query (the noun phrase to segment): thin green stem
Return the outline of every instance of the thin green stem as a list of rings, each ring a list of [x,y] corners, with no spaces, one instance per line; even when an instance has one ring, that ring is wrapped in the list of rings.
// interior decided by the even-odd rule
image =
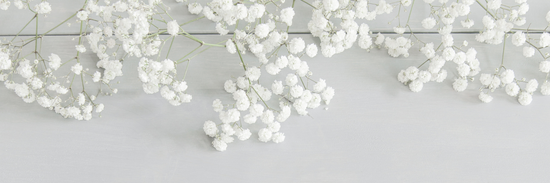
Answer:
[[[241,62],[245,71],[247,71],[247,69],[243,59],[240,51],[235,41],[233,41],[236,47],[238,55],[239,55]]]
[[[415,2],[415,0],[412,1],[414,2],[412,2],[409,14],[409,17],[408,17],[406,25],[407,25],[408,27],[409,23],[411,16],[412,12]],[[412,31],[411,32],[412,34]]]
[[[170,52],[172,48],[173,43],[175,39],[175,36],[172,36],[172,40],[167,53],[166,55],[166,59],[168,59]]]
[[[20,33],[32,22],[36,17],[37,19],[38,14],[35,14],[31,20],[28,21],[30,22],[27,22],[23,28],[16,34],[10,42],[11,42],[17,38]]]

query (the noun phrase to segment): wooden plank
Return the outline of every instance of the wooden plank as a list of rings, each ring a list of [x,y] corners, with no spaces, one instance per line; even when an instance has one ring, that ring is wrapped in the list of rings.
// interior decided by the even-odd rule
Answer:
[[[40,16],[39,32],[44,32],[48,30],[69,17],[82,7],[84,0],[75,0],[68,3],[63,0],[50,0],[52,7],[52,12],[45,17]],[[27,10],[17,10],[13,5],[6,11],[0,11],[0,24],[4,26],[0,30],[0,35],[11,35],[16,33],[34,16]],[[401,25],[405,26],[409,11],[399,13],[400,19],[396,19],[398,12],[398,7],[396,7],[391,14],[380,15],[373,21],[358,20],[358,24],[365,23],[370,25],[371,29],[375,32],[393,32],[393,26],[399,25],[399,20],[401,20]],[[529,1],[530,9],[527,15],[527,23],[521,28],[545,29],[548,24],[544,18],[549,10],[547,1]],[[300,0],[296,0],[295,7],[296,14],[294,20],[295,24],[291,27],[290,32],[309,32],[307,24],[311,18],[311,14],[312,8]],[[481,19],[485,15],[485,11],[477,4],[473,4],[471,10],[470,18],[475,21],[475,25],[470,29],[462,28],[459,21],[465,19],[465,17],[458,18],[454,25],[454,32],[479,32],[483,27]],[[420,22],[429,15],[430,9],[428,5],[419,0],[413,7],[413,11],[410,20],[410,26],[415,31],[424,31]],[[186,22],[194,19],[199,16],[188,13],[187,7],[182,3],[177,3],[172,0],[166,0],[163,2],[171,8],[170,13],[178,22]],[[182,27],[190,33],[216,33],[214,23],[208,20],[202,20]],[[50,33],[54,34],[79,34],[79,27],[75,18],[69,21],[72,26],[65,25]],[[35,25],[33,21],[22,33],[25,34],[35,34]],[[287,0],[283,7],[291,7],[292,0]],[[200,3],[205,4],[210,1],[201,0]],[[512,1],[504,1],[508,4],[516,4]]]

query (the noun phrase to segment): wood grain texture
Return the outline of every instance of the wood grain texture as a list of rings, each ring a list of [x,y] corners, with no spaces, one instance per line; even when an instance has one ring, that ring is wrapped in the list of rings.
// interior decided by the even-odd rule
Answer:
[[[384,51],[373,50],[369,53],[356,47],[331,58],[316,57],[307,60],[315,78],[323,78],[336,89],[336,96],[326,111],[321,108],[310,111],[311,117],[292,116],[281,128],[288,139],[280,144],[258,142],[256,133],[262,124],[253,124],[253,135],[249,141],[229,143],[228,151],[221,153],[211,148],[211,139],[202,132],[203,121],[216,120],[218,116],[211,108],[212,101],[217,98],[229,103],[231,96],[223,91],[223,81],[244,74],[237,55],[229,55],[222,47],[208,51],[192,60],[188,75],[189,93],[193,95],[193,102],[175,108],[158,95],[148,95],[143,92],[136,71],[137,59],[128,59],[124,66],[124,76],[119,78],[119,93],[111,97],[98,98],[107,106],[101,118],[85,121],[68,120],[35,104],[26,104],[11,91],[0,86],[0,182],[238,182],[545,182],[550,179],[550,146],[549,99],[536,91],[532,105],[523,106],[500,90],[495,91],[493,103],[483,104],[477,99],[479,82],[470,83],[466,92],[458,93],[453,91],[451,84],[456,73],[450,72],[447,80],[442,83],[428,83],[420,93],[414,93],[396,80],[397,73],[411,65],[418,65],[425,59],[414,50],[409,58],[391,58]],[[505,62],[507,68],[514,69],[518,77],[543,79],[544,75],[536,70],[540,57],[526,59],[521,56],[521,49],[509,44]],[[478,51],[483,71],[499,67],[501,46],[486,45],[475,42],[472,35],[455,35],[455,41],[468,40]],[[70,37],[46,37],[43,42],[49,47],[42,48],[45,53],[56,52],[63,58],[71,57],[73,53],[64,51],[75,49]],[[195,46],[191,41],[183,40],[175,43],[174,50],[190,50]],[[197,36],[209,43],[228,38],[219,36]],[[440,36],[420,35],[425,41],[437,40]],[[246,54],[245,61],[251,65],[258,62]],[[262,82],[269,83],[275,78],[262,76]],[[302,35],[308,43],[318,39]],[[186,52],[173,52],[175,59]],[[95,57],[88,52],[83,56]],[[446,67],[454,67],[452,62]]]
[[[44,32],[48,30],[72,15],[82,7],[84,0],[71,0],[69,4],[67,0],[48,0],[52,6],[52,12],[45,17],[40,16],[39,32]],[[26,10],[19,10],[12,5],[8,11],[0,11],[0,24],[4,26],[0,30],[0,35],[10,35],[15,34],[35,15]],[[393,27],[399,25],[405,25],[410,11],[398,13],[399,7],[395,7],[391,14],[379,15],[374,21],[358,20],[358,24],[365,23],[369,24],[373,32],[393,32]],[[549,10],[547,1],[529,1],[530,8],[528,14],[526,15],[527,23],[519,28],[545,29],[548,24],[545,19],[546,14]],[[307,27],[307,23],[311,18],[311,14],[312,8],[300,0],[296,0],[295,7],[296,14],[293,22],[297,22],[291,27],[290,32],[304,33],[309,31]],[[477,4],[472,4],[471,13],[468,17],[475,21],[475,25],[469,29],[462,28],[460,21],[466,19],[465,17],[457,18],[453,31],[458,32],[479,32],[483,27],[481,19],[487,13]],[[417,0],[413,6],[412,15],[410,19],[410,26],[415,31],[426,32],[422,27],[420,22],[429,15],[430,7],[422,1]],[[186,22],[194,19],[200,16],[190,14],[187,10],[187,6],[182,3],[178,3],[173,0],[164,0],[163,2],[171,8],[169,12],[173,18],[179,22]],[[190,33],[216,33],[215,28],[215,23],[205,19],[183,26],[183,29]],[[74,17],[70,26],[65,25],[51,32],[51,34],[79,34],[79,27]],[[31,23],[21,34],[35,34],[35,24]],[[288,7],[292,6],[292,0],[287,0],[282,7]],[[504,0],[504,4],[516,4],[513,0]],[[196,0],[203,5],[211,1],[205,0]],[[436,32],[435,29],[427,32]],[[408,10],[411,7],[403,7]],[[158,26],[165,27],[159,23]],[[272,14],[278,10],[273,10]],[[400,20],[395,18],[400,16]],[[313,0],[307,0],[309,3]]]

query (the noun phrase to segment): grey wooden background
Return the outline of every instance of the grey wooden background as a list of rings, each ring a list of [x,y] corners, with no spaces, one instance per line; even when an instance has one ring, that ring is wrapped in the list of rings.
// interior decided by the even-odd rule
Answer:
[[[219,98],[226,101],[232,97],[223,91],[223,81],[243,74],[237,55],[230,55],[223,49],[212,49],[199,56],[190,65],[188,76],[189,91],[193,96],[193,102],[174,108],[158,95],[148,95],[143,92],[136,71],[137,61],[125,62],[118,95],[98,99],[107,106],[101,117],[88,121],[68,120],[35,104],[26,104],[12,92],[0,86],[0,182],[250,182],[550,182],[550,112],[550,98],[536,92],[532,105],[523,106],[500,90],[494,93],[493,103],[483,104],[477,99],[479,83],[470,84],[467,91],[460,93],[454,92],[451,85],[456,73],[450,72],[446,82],[426,84],[420,93],[414,93],[396,80],[397,73],[408,66],[420,64],[424,58],[412,49],[410,58],[391,58],[382,50],[365,51],[357,48],[353,48],[332,58],[317,57],[308,60],[315,77],[326,79],[328,84],[336,89],[336,95],[327,111],[321,108],[310,111],[311,117],[292,116],[280,129],[288,138],[280,144],[258,142],[255,132],[249,141],[229,143],[228,151],[221,153],[211,148],[211,139],[202,132],[203,121],[217,119],[218,115],[211,109],[212,100]],[[515,70],[517,77],[544,79],[542,73],[536,72],[540,57],[522,58],[521,50],[511,44],[507,47],[506,66]],[[476,43],[473,34],[455,34],[455,41],[467,40],[476,48],[484,71],[500,66],[501,47]],[[11,35],[22,26],[29,17],[20,16],[18,11],[0,11],[0,35]],[[71,36],[53,36],[44,38],[44,52],[60,52],[60,57],[68,57],[63,50],[74,49],[75,42]],[[47,19],[66,16],[71,9],[80,7],[79,3],[52,1],[54,11]],[[539,21],[544,29],[545,1],[531,1],[532,21]],[[174,49],[189,50],[195,47],[189,40],[174,43]],[[212,31],[214,26],[206,21],[195,27],[197,33]],[[217,42],[228,37],[209,35],[197,36],[208,42]],[[309,18],[309,10],[298,10],[297,14],[307,16],[294,21],[299,22]],[[436,41],[439,35],[420,35],[423,40]],[[59,29],[58,34],[76,33],[73,28]],[[309,35],[302,35],[308,43],[319,41]],[[183,11],[183,5],[174,4],[172,11]],[[304,31],[306,27],[295,26],[295,32]],[[190,18],[184,12],[177,19]],[[43,30],[52,27],[45,23]],[[174,57],[185,54],[175,52]],[[247,61],[254,58],[246,56]]]

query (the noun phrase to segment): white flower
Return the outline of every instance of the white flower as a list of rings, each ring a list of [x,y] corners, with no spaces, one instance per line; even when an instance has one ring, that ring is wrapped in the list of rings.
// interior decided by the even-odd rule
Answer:
[[[500,76],[502,83],[507,84],[513,82],[514,78],[515,80],[515,75],[513,70],[508,69],[504,71],[503,71]]]
[[[244,100],[248,99],[248,98],[245,91],[243,90],[237,90],[237,91],[233,93],[233,99],[236,100]]]
[[[532,57],[534,55],[535,51],[535,49],[533,47],[529,46],[525,46],[523,49],[523,56],[528,57]]]
[[[77,101],[78,105],[82,106],[86,101],[85,102],[85,97],[83,93],[79,93],[79,94],[76,101]]]
[[[83,21],[89,18],[88,17],[89,12],[84,10],[82,10],[78,12],[77,15],[76,15],[79,20]]]
[[[167,23],[167,32],[172,36],[176,36],[179,32],[180,27],[176,20],[172,20]]]
[[[292,7],[288,7],[281,10],[280,20],[284,23],[288,25],[288,26],[292,26],[292,20],[295,14],[295,13]]]
[[[538,83],[536,79],[532,79],[526,84],[525,91],[531,93],[535,91],[536,91],[537,87],[538,87]]]
[[[219,23],[217,23],[215,29],[216,27],[216,31],[221,35],[226,35],[229,31],[223,24]]]
[[[464,64],[459,64],[457,67],[458,74],[461,76],[465,76],[469,75],[470,71],[470,67],[466,64],[462,63]]]
[[[279,95],[283,93],[284,87],[282,83],[282,81],[274,81],[274,83],[272,85],[272,90],[274,94]]]
[[[542,61],[539,65],[539,70],[544,73],[549,73],[550,71],[550,61]]]
[[[474,25],[474,21],[470,19],[466,19],[466,20],[461,21],[461,25],[465,28],[470,28]]]
[[[98,71],[96,71],[93,76],[93,78],[92,76],[93,82],[99,82],[101,78],[101,73]]]
[[[526,3],[522,3],[518,9],[518,11],[517,9],[519,15],[525,15],[529,9],[529,5]]]
[[[268,125],[268,129],[272,132],[278,132],[280,130],[281,126],[282,125],[278,122],[272,122],[274,123],[269,123]]]
[[[215,101],[214,99],[212,106],[215,112],[219,112],[223,110],[224,106],[223,108],[222,102],[218,99],[216,99]]]
[[[1,1],[0,2],[0,9],[3,10],[7,10],[9,7],[11,3],[9,2],[11,1],[3,0]],[[16,0],[15,2],[17,2]],[[19,9],[21,9],[20,7]]]
[[[394,32],[398,34],[402,34],[407,30],[403,27],[395,26],[397,27],[393,27]]]
[[[541,85],[541,91],[542,95],[550,95],[550,82],[545,82],[545,83]]]
[[[212,144],[215,149],[222,152],[226,150],[227,146],[227,144],[223,141],[216,138],[216,140],[215,138],[213,142],[212,140]]]
[[[244,77],[238,77],[237,80],[237,84],[238,88],[243,89],[245,90],[249,88],[249,84],[250,84],[248,80],[249,79],[247,79]]]
[[[232,126],[230,124],[224,123],[226,124],[223,124],[220,126],[222,131],[224,134],[225,135],[230,136],[236,133]]]
[[[428,29],[432,29],[435,25],[436,24],[436,20],[434,19],[435,18],[429,17],[427,18],[423,20],[422,20],[421,24],[422,23],[423,28]]]
[[[192,14],[198,14],[202,11],[203,7],[202,8],[201,4],[197,3],[190,3],[188,6],[188,11]]]
[[[265,12],[265,6],[262,4],[255,4],[251,6],[250,7],[248,11],[248,15],[247,20],[249,22],[254,22],[255,20],[255,19],[263,17],[263,16]]]
[[[83,68],[81,64],[79,63],[76,64],[71,67],[71,70],[74,74],[79,75],[81,74]]]
[[[485,86],[487,86],[491,84],[492,80],[492,78],[493,76],[489,74],[484,73],[482,74],[481,74],[480,78],[480,82]]]
[[[502,3],[501,0],[489,0],[487,4],[488,8],[488,9],[493,10],[499,9],[500,8]]]
[[[291,73],[287,75],[286,80],[286,85],[291,86],[293,86],[297,84],[298,83],[298,79],[296,75]]]
[[[236,47],[235,45],[231,39],[228,39],[226,42],[226,48],[228,52],[232,54],[236,53],[237,49],[236,51]]]
[[[275,132],[272,136],[272,141],[275,143],[279,143],[284,141],[285,139],[284,133],[278,132],[276,134]]]
[[[217,135],[218,131],[218,129],[216,125],[213,121],[205,121],[204,126],[203,124],[203,129],[206,135],[210,136],[211,137],[215,137]]]
[[[256,81],[260,78],[261,74],[261,72],[259,68],[255,67],[249,67],[245,73],[246,77],[250,79],[250,81]]]
[[[298,37],[299,38],[294,38],[290,41],[288,49],[289,52],[293,54],[296,54],[303,51],[305,48],[305,43],[302,38]]]
[[[326,81],[323,79],[319,79],[319,81],[315,84],[313,86],[313,91],[319,93],[323,91],[326,87]]]
[[[248,114],[243,117],[245,123],[250,124],[252,124],[256,122],[257,120],[257,116],[251,115],[252,114]]]
[[[295,98],[299,98],[301,95],[302,97],[302,95],[304,91],[303,87],[299,85],[295,85],[290,88],[290,92],[291,96]]]
[[[231,80],[227,80],[224,84],[224,88],[226,92],[231,93],[235,92],[237,89],[237,87],[235,83]]]
[[[23,3],[22,0],[15,0],[14,3],[14,4],[18,9],[22,9],[26,7]],[[9,5],[9,1],[5,1],[8,2]]]
[[[405,74],[409,80],[416,80],[418,76],[419,70],[418,68],[414,66],[412,66],[408,67],[405,71]]]
[[[419,80],[416,80],[412,81],[409,85],[410,90],[414,92],[418,92],[422,90],[423,86],[423,82]]]
[[[430,72],[426,71],[422,70],[424,71],[420,71],[417,79],[418,80],[423,83],[426,83],[432,79],[432,74]]]
[[[323,5],[323,8],[328,11],[336,11],[334,10],[338,9],[339,5],[339,1],[337,0],[324,0],[322,1]]]
[[[327,87],[321,94],[322,97],[326,104],[328,105],[333,97],[334,97],[335,92],[333,88],[331,87]]]
[[[463,64],[466,60],[467,58],[466,53],[465,53],[461,51],[461,52],[456,53],[455,58],[454,56],[453,62],[457,64]]]
[[[273,63],[268,63],[270,64],[267,64],[265,68],[268,73],[272,75],[277,75],[281,70],[278,66]]]
[[[255,35],[259,37],[259,38],[263,38],[267,36],[269,33],[269,25],[267,24],[260,24],[256,26],[255,31]]]
[[[258,132],[259,140],[262,142],[267,142],[271,140],[273,134],[269,129],[265,128],[264,128],[258,131],[260,132]]]
[[[46,14],[51,12],[51,7],[49,3],[45,1],[35,5],[35,11],[39,14]]]
[[[442,57],[447,61],[449,61],[453,60],[455,56],[455,52],[453,48],[452,47],[448,47],[444,49],[442,53]]]
[[[251,135],[251,133],[249,129],[244,129],[246,130],[241,130],[240,134],[239,132],[237,136],[239,140],[243,141],[249,139],[249,138]]]
[[[260,117],[261,121],[266,124],[274,123],[273,122],[275,117],[274,116],[273,111],[269,110],[265,110],[267,111],[264,111]]]
[[[446,79],[447,75],[447,71],[443,69],[442,69],[436,74],[438,75],[433,76],[435,75],[432,75],[432,79],[430,80],[434,81],[439,82],[439,83],[444,81]]]
[[[506,93],[510,96],[514,96],[513,97],[517,96],[518,93],[520,89],[518,85],[515,83],[510,83],[508,84],[507,84],[505,89]]]
[[[238,121],[240,118],[240,112],[236,109],[230,109],[226,111],[221,111],[219,114],[220,121],[221,119],[223,123],[230,123]]]
[[[544,47],[542,48],[550,46],[550,34],[546,32],[545,32],[541,34],[539,42],[540,47]]]
[[[286,56],[282,56],[278,58],[277,59],[275,62],[276,65],[281,69],[285,68],[286,66],[287,68],[288,62],[288,58]]]
[[[315,57],[317,54],[318,50],[317,46],[313,43],[311,44],[309,44],[306,48],[306,54],[310,57]]]
[[[263,113],[264,107],[260,104],[255,104],[251,106],[249,110],[250,111],[250,115],[255,116],[261,116]]]
[[[468,81],[466,79],[462,78],[457,78],[453,84],[453,89],[458,92],[464,91],[467,87],[468,85]]]
[[[101,103],[97,105],[96,108],[96,113],[101,113],[104,109],[104,104]]]
[[[491,102],[493,99],[493,97],[484,92],[480,92],[479,97],[479,98],[482,102],[487,103]]]
[[[54,54],[52,53],[48,58],[49,62],[48,64],[51,69],[56,70],[60,67],[61,63],[61,61],[60,57],[56,54]]]
[[[526,92],[521,92],[518,97],[518,101],[520,104],[526,106],[524,105],[529,105],[532,101],[532,95]]]
[[[522,46],[526,41],[526,37],[524,33],[520,31],[519,31],[515,33],[514,33],[512,37],[512,43],[516,46]]]
[[[84,45],[76,45],[75,47],[78,52],[82,53],[86,52],[86,49]]]

